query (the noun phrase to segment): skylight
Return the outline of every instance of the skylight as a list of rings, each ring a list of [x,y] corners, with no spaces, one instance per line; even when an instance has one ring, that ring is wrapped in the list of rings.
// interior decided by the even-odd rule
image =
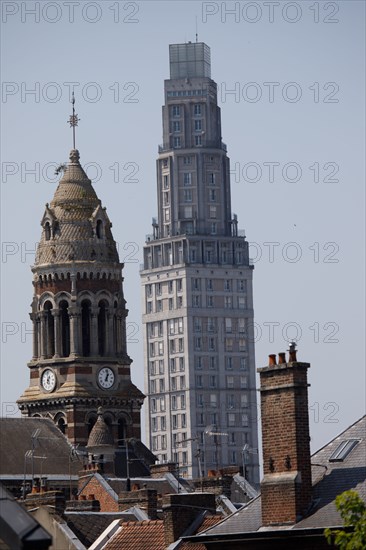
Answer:
[[[346,458],[353,449],[359,442],[359,440],[357,439],[348,439],[350,440],[345,440],[341,442],[337,448],[329,458],[329,462],[333,462],[342,461]]]

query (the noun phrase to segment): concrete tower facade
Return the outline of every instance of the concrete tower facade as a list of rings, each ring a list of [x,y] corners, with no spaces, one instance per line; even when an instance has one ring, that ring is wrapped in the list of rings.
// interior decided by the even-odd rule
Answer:
[[[258,482],[258,455],[253,451],[243,455],[243,449],[257,450],[256,401],[253,321],[252,267],[249,263],[248,244],[238,228],[237,217],[231,213],[230,170],[226,147],[221,138],[221,116],[217,101],[217,85],[211,78],[210,49],[204,42],[170,45],[170,79],[165,81],[165,104],[163,108],[163,143],[159,148],[157,174],[158,218],[153,220],[153,234],[148,237],[144,250],[144,264],[141,272],[143,307],[145,370],[145,390],[148,396],[147,434],[151,449],[161,461],[174,460],[179,463],[181,473],[190,476],[205,474],[211,469],[245,464],[248,479]]]
[[[140,438],[140,410],[145,396],[131,383],[130,370],[131,360],[127,353],[126,340],[126,318],[128,313],[123,293],[122,265],[119,261],[116,245],[111,232],[111,223],[79,161],[79,152],[74,148],[51,203],[47,205],[41,222],[42,233],[32,270],[34,292],[31,316],[33,323],[33,356],[28,365],[30,372],[30,384],[18,401],[23,416],[43,416],[52,418],[73,444],[85,445],[96,420],[98,407],[102,407],[104,419],[109,426],[115,441],[131,437]]]

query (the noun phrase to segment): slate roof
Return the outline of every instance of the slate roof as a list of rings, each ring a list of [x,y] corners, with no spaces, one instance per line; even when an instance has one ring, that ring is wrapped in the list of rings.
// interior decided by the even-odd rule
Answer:
[[[0,418],[0,475],[2,479],[11,479],[18,474],[23,477],[24,471],[25,453],[32,449],[32,434],[39,430],[38,436],[35,443],[35,456],[45,456],[46,459],[34,458],[34,465],[35,475],[57,475],[63,477],[69,477],[69,475],[77,475],[81,467],[81,463],[72,452],[72,447],[66,438],[50,419],[42,418]],[[27,461],[27,475],[31,472],[30,457]]]
[[[346,490],[355,489],[366,502],[366,414],[338,436],[311,456],[313,485],[314,505],[308,516],[293,526],[288,528],[293,530],[302,529],[312,529],[342,526],[342,520],[335,507],[334,500],[337,495]],[[241,534],[258,531],[262,526],[261,515],[261,497],[259,496],[213,527],[207,530],[199,536]],[[341,442],[349,439],[356,439],[360,441],[345,459],[339,462],[328,462],[330,458]]]
[[[149,549],[154,550],[165,550],[164,525],[162,520],[146,520],[148,521],[134,522],[127,522],[122,524],[120,529],[112,539],[104,546],[104,550],[145,550]]]
[[[87,447],[95,447],[108,445],[114,447],[114,439],[111,431],[105,421],[102,413],[99,413],[96,421],[90,433],[88,440]]]
[[[107,529],[113,520],[120,519],[126,519],[131,517],[131,514],[125,514],[121,512],[117,513],[89,512],[66,512],[63,515],[68,527],[73,531],[81,543],[87,548],[92,545],[97,538]]]

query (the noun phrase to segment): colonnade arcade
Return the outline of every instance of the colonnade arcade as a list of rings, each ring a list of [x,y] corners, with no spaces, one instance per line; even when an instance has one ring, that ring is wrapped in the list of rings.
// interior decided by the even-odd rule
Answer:
[[[38,311],[34,311],[30,314],[33,324],[33,360],[39,359],[64,358],[71,356],[94,357],[118,357],[126,354],[126,321],[127,311],[119,305],[118,298],[105,291],[101,291],[95,294],[85,291],[79,294],[76,302],[71,299],[71,295],[65,292],[60,293],[55,296],[51,293],[44,293],[39,300]]]

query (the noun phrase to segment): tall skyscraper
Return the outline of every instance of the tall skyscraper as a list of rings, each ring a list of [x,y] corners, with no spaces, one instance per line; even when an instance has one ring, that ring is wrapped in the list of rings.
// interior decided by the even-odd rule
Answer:
[[[194,476],[230,465],[245,465],[248,480],[258,481],[257,428],[253,320],[252,267],[249,263],[248,244],[238,228],[237,217],[231,211],[230,173],[226,147],[221,138],[221,116],[217,101],[217,85],[211,78],[210,48],[203,43],[170,44],[170,79],[165,81],[165,104],[163,108],[163,144],[158,148],[157,173],[158,219],[153,219],[153,233],[144,245],[144,262],[141,274],[143,302],[143,322],[145,365],[145,392],[148,396],[146,420],[148,439],[151,449],[161,461],[176,460],[183,475]]]

